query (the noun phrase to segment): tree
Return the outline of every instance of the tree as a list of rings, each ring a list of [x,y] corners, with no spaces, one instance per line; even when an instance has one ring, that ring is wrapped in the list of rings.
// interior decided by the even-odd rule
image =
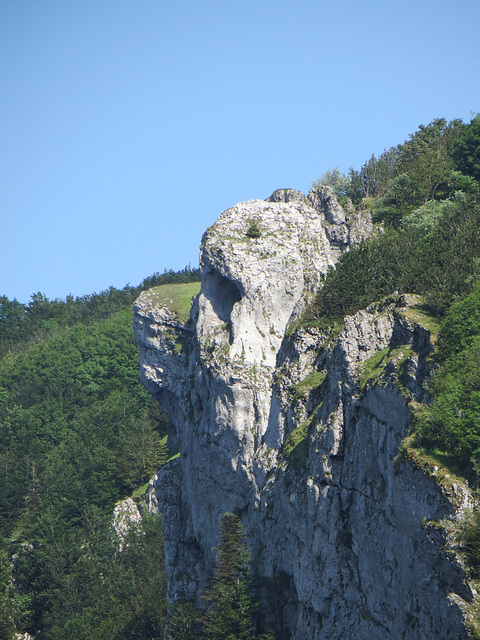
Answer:
[[[12,619],[9,598],[9,585],[11,582],[11,571],[10,560],[4,549],[0,547],[0,640],[8,640],[11,638],[12,630]]]
[[[406,173],[402,173],[389,180],[384,195],[378,199],[374,220],[387,222],[396,228],[403,217],[414,209],[415,202],[413,196],[410,174]]]
[[[336,197],[348,196],[349,194],[350,179],[345,174],[341,173],[338,167],[335,167],[325,172],[318,180],[312,182],[312,186],[315,190],[322,186],[329,186],[334,190]]]
[[[432,121],[428,126],[420,125],[418,131],[410,135],[410,140],[399,146],[398,165],[398,172],[408,173],[411,182],[412,198],[414,204],[423,204],[431,199],[441,199],[450,194],[449,184],[451,172],[455,168],[452,153],[457,139],[461,136],[465,126],[460,120],[456,119],[449,122],[442,118]]]
[[[459,139],[455,142],[455,146],[453,154],[458,169],[465,175],[474,177],[478,181],[480,181],[480,114],[477,114],[471,121],[462,131]]]
[[[205,598],[212,603],[212,608],[207,616],[206,629],[206,637],[210,640],[249,640],[254,637],[251,619],[251,603],[248,589],[250,576],[249,565],[250,555],[244,543],[244,533],[242,525],[238,517],[230,513],[225,513],[221,521],[221,539],[217,557],[217,564],[212,587],[207,591]]]
[[[361,168],[360,173],[363,185],[364,193],[364,197],[371,197],[377,195],[384,190],[386,184],[395,172],[398,154],[398,148],[392,148],[387,151],[386,149],[377,159],[373,153],[371,157]]]
[[[475,510],[469,514],[461,524],[459,538],[461,544],[460,548],[464,555],[469,572],[471,578],[479,579],[480,575],[480,510]]]
[[[169,609],[165,634],[167,640],[197,640],[204,637],[203,632],[204,625],[201,620],[201,614],[194,606],[191,602],[179,602],[172,603]]]
[[[0,358],[16,339],[17,341],[20,334],[23,321],[24,321],[26,312],[26,306],[20,303],[14,298],[11,302],[6,296],[0,296]]]

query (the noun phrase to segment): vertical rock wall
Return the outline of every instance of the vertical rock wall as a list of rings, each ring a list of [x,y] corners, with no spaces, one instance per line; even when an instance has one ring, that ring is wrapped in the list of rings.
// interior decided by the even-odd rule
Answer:
[[[140,352],[142,383],[161,401],[172,420],[171,441],[179,445],[180,457],[163,468],[151,489],[152,508],[158,508],[163,516],[170,598],[199,599],[211,575],[218,538],[220,516],[228,511],[240,514],[253,555],[253,569],[259,575],[266,621],[295,640],[337,638],[468,638],[462,609],[473,596],[457,561],[445,553],[446,535],[441,526],[425,524],[454,517],[456,508],[436,480],[398,454],[411,417],[406,401],[423,402],[422,387],[431,347],[427,330],[409,320],[408,309],[416,300],[398,299],[346,319],[343,330],[335,336],[302,329],[287,337],[287,330],[318,288],[325,273],[349,247],[373,231],[368,216],[341,209],[328,187],[306,196],[294,190],[278,190],[268,200],[242,203],[225,212],[203,236],[201,250],[202,284],[188,323],[180,325],[170,310],[157,308],[148,291],[141,295],[135,307],[135,331]],[[172,330],[182,332],[184,349],[178,354],[169,337]],[[457,505],[464,507],[469,495],[465,491]],[[375,356],[385,353],[377,367]]]

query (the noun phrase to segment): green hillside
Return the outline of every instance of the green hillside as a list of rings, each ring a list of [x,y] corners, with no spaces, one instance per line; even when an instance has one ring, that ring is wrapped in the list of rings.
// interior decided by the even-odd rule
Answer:
[[[37,639],[147,638],[160,637],[164,624],[165,590],[160,519],[145,519],[143,536],[133,535],[121,555],[111,541],[110,520],[115,503],[139,489],[169,457],[165,439],[167,418],[139,383],[139,359],[132,328],[132,302],[145,287],[152,286],[181,302],[181,312],[199,287],[197,270],[187,269],[179,273],[156,274],[137,287],[125,287],[82,298],[50,301],[38,293],[27,306],[2,298],[0,310],[0,465],[2,477],[0,484],[0,639],[10,640],[14,630],[28,630]]]

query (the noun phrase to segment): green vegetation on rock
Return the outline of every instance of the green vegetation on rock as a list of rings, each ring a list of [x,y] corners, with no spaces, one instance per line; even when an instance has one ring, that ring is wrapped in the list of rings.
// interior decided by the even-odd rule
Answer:
[[[282,449],[282,454],[294,468],[303,469],[308,458],[309,443],[308,440],[308,431],[313,417],[311,417],[296,428],[290,433]]]
[[[153,305],[164,306],[168,308],[176,314],[179,321],[183,323],[188,320],[190,313],[192,299],[200,292],[200,282],[192,282],[194,283],[171,284],[166,284],[160,285],[149,290],[145,294],[151,301]]]
[[[378,352],[362,363],[361,372],[359,383],[360,388],[364,388],[367,384],[371,386],[379,382],[386,369],[388,364],[393,364],[398,374],[398,379],[401,380],[405,363],[412,353],[412,349],[407,345],[402,345],[397,347],[389,347]]]
[[[303,398],[307,398],[310,392],[321,385],[325,379],[326,375],[326,370],[320,371],[313,371],[309,374],[302,380],[292,387],[291,387],[290,391],[295,399]]]
[[[409,306],[396,310],[399,313],[411,323],[420,325],[429,331],[429,338],[431,343],[436,344],[438,333],[440,329],[440,325],[439,318],[432,311],[432,309],[425,304],[420,296],[410,296]],[[417,298],[417,303],[412,304],[414,298]]]
[[[258,222],[253,221],[250,225],[246,233],[246,236],[253,239],[261,237],[261,231],[257,223]]]
[[[440,449],[452,455],[462,466],[464,475],[477,483],[480,479],[480,325],[480,282],[476,282],[471,293],[462,300],[452,305],[442,322],[437,344],[436,357],[439,367],[432,381],[431,393],[434,399],[428,410],[421,413],[416,420],[419,443]]]

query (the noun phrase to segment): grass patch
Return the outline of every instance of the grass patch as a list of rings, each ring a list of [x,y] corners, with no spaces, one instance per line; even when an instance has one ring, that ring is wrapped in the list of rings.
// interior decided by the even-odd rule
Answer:
[[[297,444],[291,452],[289,458],[289,462],[294,468],[299,469],[303,469],[306,465],[308,459],[309,449],[309,442],[307,437],[305,437],[297,443]]]
[[[319,371],[313,371],[302,380],[292,387],[290,388],[293,393],[294,399],[306,398],[311,390],[320,386],[326,377],[327,374],[325,370]]]
[[[379,380],[388,363],[395,359],[401,377],[405,367],[405,363],[412,353],[412,349],[407,345],[401,345],[397,347],[390,346],[378,352],[362,363],[361,372],[359,383],[360,388],[364,388],[368,383],[373,384]]]
[[[453,454],[442,451],[436,448],[428,448],[415,446],[413,438],[407,438],[404,442],[402,449],[404,456],[411,460],[425,471],[434,475],[440,484],[445,480],[449,480],[463,483],[465,480],[464,466],[458,457]]]
[[[194,283],[166,284],[149,289],[146,293],[153,304],[166,307],[176,313],[177,317],[180,322],[185,322],[189,319],[192,298],[196,296],[200,291],[200,282]]]
[[[176,337],[175,342],[174,349],[174,353],[178,355],[178,354],[187,352],[187,342],[181,334]]]
[[[419,324],[427,329],[430,333],[430,339],[433,345],[437,338],[440,327],[440,323],[438,317],[436,317],[429,306],[421,302],[402,309],[401,313],[405,318],[414,324]],[[418,297],[420,301],[420,296],[418,296]]]
[[[316,412],[296,428],[290,433],[281,450],[282,455],[287,460],[289,464],[295,468],[304,468],[308,459],[309,449],[309,428],[315,414]]]
[[[303,423],[293,430],[289,435],[282,448],[282,452],[285,457],[288,457],[298,445],[302,441],[307,437],[308,428],[311,421],[311,419],[309,419]]]
[[[137,488],[132,494],[132,499],[140,498],[141,497],[146,494],[147,490],[149,486],[149,482],[148,482],[143,485]]]

